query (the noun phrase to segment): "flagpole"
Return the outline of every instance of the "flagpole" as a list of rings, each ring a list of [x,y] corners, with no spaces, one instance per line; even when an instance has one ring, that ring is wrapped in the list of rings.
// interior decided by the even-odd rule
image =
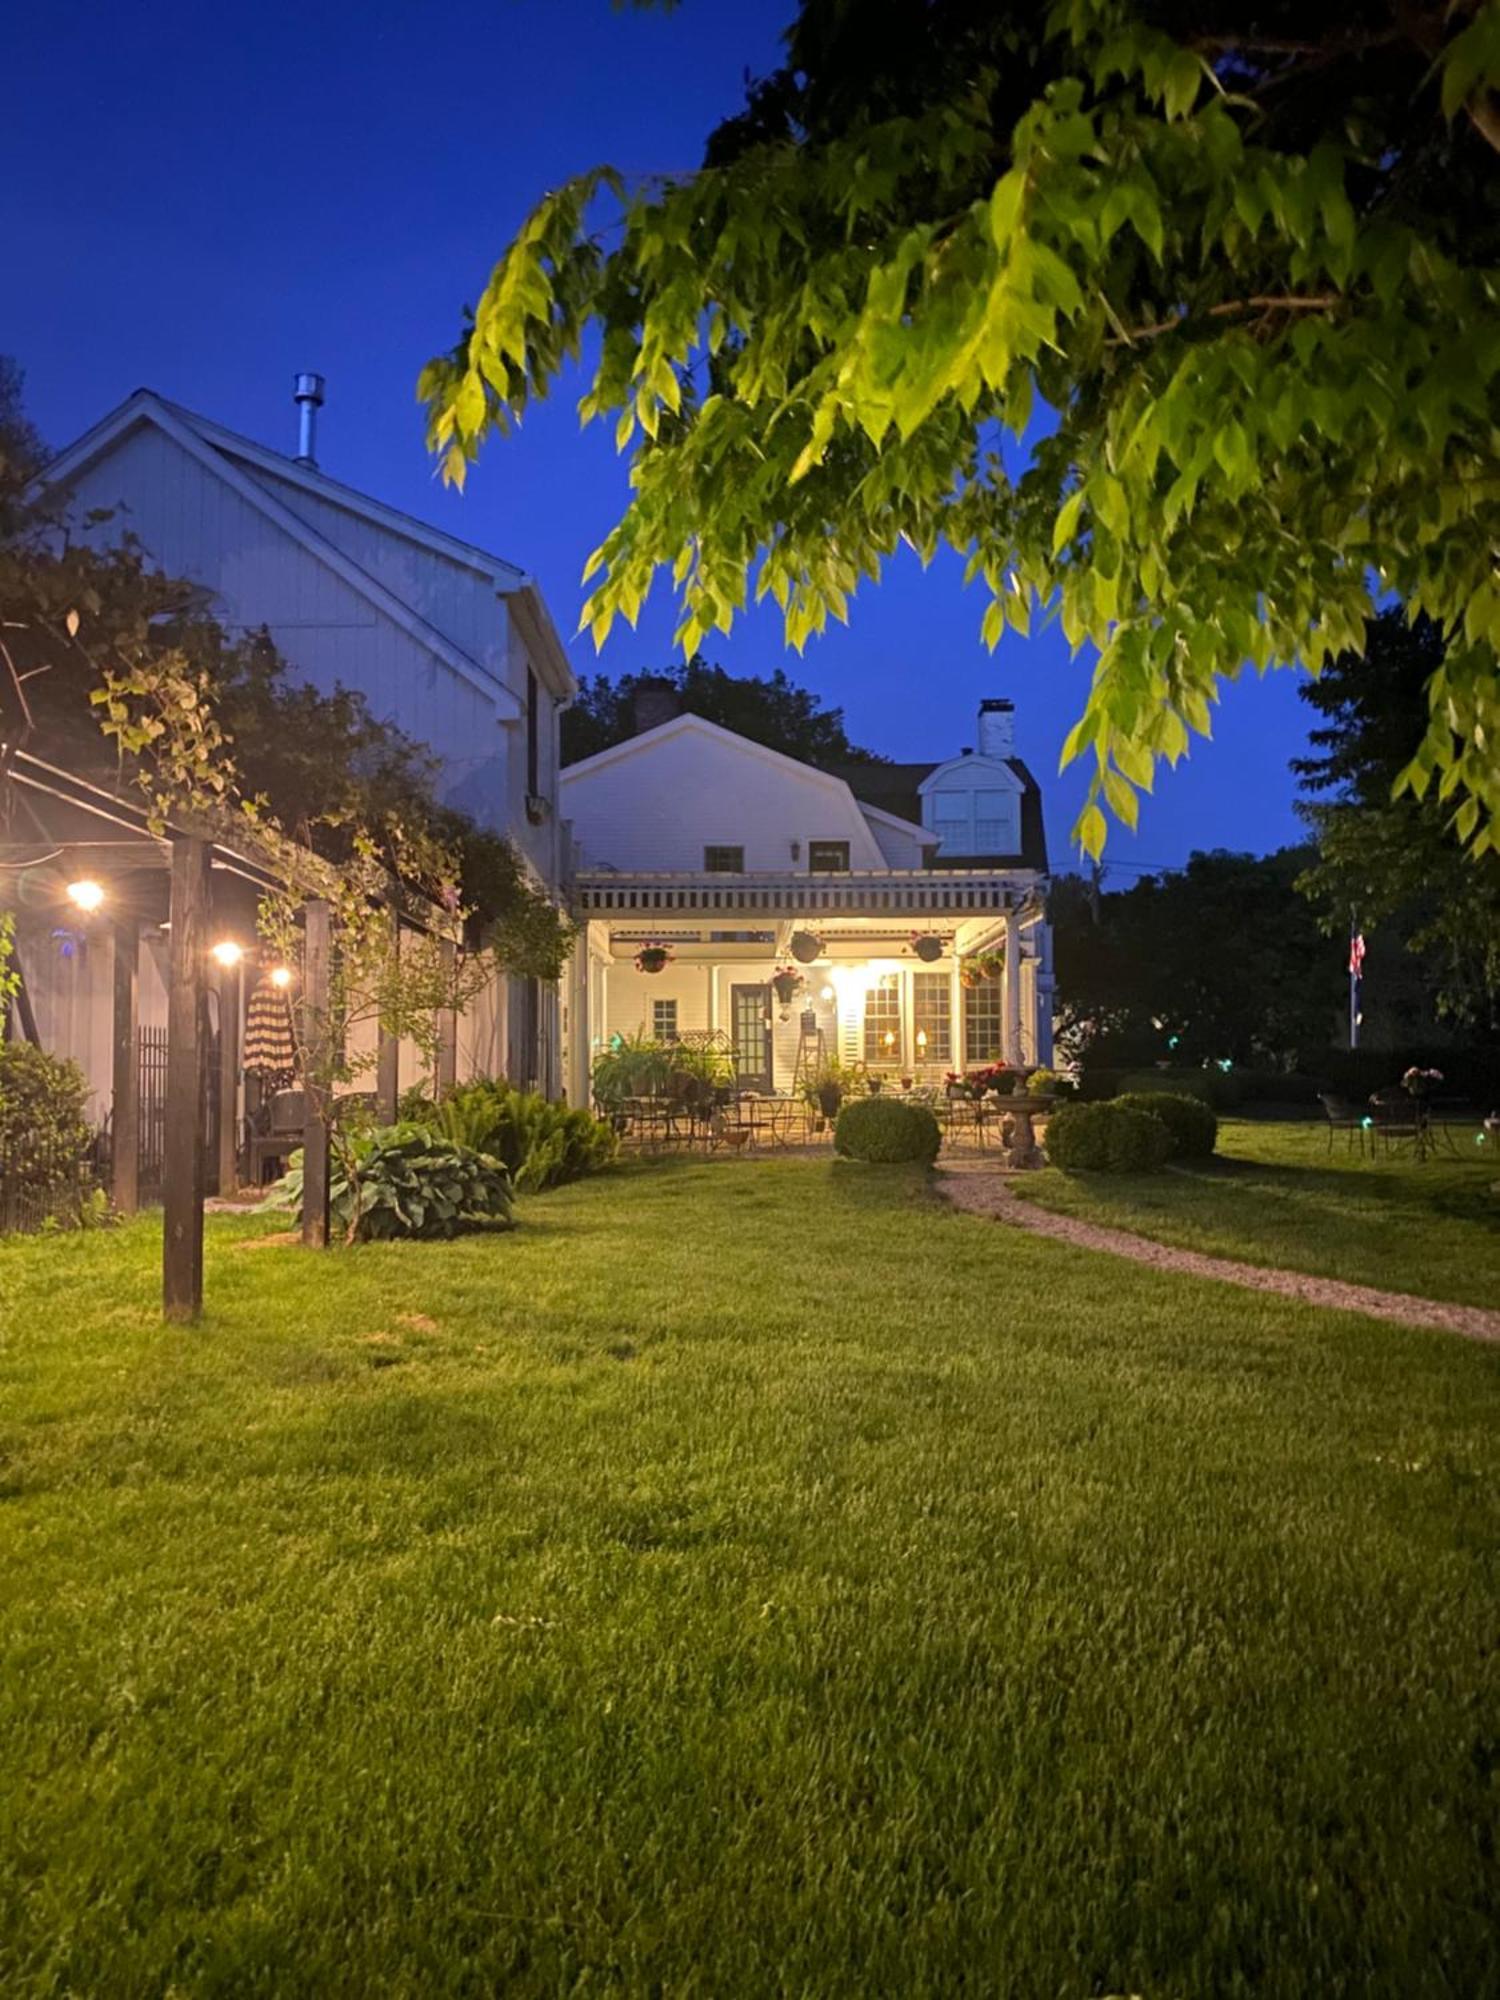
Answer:
[[[1351,1051],[1358,1049],[1361,1015],[1361,998],[1362,968],[1365,950],[1363,937],[1358,930],[1356,916],[1351,912],[1350,946],[1348,966],[1349,976],[1349,1015],[1348,1024],[1349,1046]]]

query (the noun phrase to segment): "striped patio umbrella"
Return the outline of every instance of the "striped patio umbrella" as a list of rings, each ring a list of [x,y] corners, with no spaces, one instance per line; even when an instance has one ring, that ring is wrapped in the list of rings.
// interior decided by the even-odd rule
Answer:
[[[269,970],[259,978],[248,1000],[243,1065],[246,1074],[258,1075],[268,1088],[284,1087],[294,1079],[296,1068],[295,1044],[288,995],[274,984]]]

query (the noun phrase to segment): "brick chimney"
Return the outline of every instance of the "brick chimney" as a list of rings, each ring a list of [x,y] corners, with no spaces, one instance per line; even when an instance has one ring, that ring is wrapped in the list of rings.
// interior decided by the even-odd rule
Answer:
[[[637,681],[633,696],[634,718],[634,733],[639,735],[675,718],[683,712],[681,693],[674,682],[663,678],[645,677]]]
[[[1004,698],[987,698],[980,701],[978,719],[978,749],[981,756],[1006,759],[1014,755],[1014,702]]]

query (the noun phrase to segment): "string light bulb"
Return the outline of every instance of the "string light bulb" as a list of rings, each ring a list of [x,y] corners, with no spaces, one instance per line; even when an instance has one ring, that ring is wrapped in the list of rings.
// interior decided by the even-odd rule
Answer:
[[[273,968],[269,974],[270,982],[274,988],[280,991],[285,991],[291,986],[293,974],[288,966],[280,965]]]
[[[66,895],[75,906],[86,913],[97,911],[105,901],[105,890],[99,882],[91,878],[83,878],[67,884]]]
[[[226,939],[218,942],[212,946],[210,955],[221,968],[230,969],[238,965],[243,957],[243,948],[236,940]]]

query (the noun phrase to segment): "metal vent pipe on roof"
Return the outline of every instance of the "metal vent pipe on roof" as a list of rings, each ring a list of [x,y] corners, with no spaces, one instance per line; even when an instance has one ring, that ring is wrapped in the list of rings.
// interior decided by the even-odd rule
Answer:
[[[315,453],[317,412],[324,403],[325,381],[320,374],[300,371],[295,377],[294,398],[299,410],[299,445],[297,455],[297,461],[314,467],[317,463]]]

